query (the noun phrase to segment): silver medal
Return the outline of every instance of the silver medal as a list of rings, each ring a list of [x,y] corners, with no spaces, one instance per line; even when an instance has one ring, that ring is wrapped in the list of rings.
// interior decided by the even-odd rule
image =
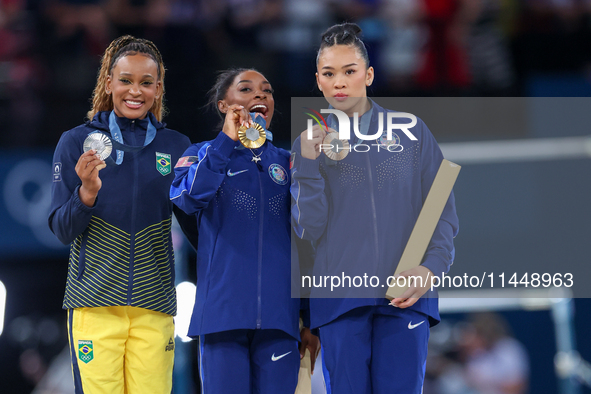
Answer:
[[[101,160],[104,160],[109,157],[112,151],[112,143],[109,137],[104,134],[100,133],[93,133],[88,135],[83,144],[83,151],[86,152],[92,149],[95,149]]]

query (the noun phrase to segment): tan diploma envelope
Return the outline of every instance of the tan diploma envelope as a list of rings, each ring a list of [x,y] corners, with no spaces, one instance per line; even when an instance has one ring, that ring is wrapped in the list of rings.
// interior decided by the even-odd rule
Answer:
[[[394,274],[397,275],[401,272],[419,266],[426,251],[435,229],[450,195],[461,168],[459,165],[444,159],[441,164],[429,192]],[[402,287],[397,286],[389,287],[385,297],[390,300],[402,295],[409,288],[408,284]]]

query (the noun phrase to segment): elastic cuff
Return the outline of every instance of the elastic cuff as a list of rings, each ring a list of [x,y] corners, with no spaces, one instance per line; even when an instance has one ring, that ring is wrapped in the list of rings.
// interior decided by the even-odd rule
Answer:
[[[448,264],[437,256],[433,255],[426,255],[424,261],[421,265],[427,268],[431,271],[434,276],[441,277],[442,273],[450,271]]]
[[[233,140],[222,131],[221,131],[216,138],[212,141],[211,146],[217,151],[225,157],[229,158],[232,153],[234,149],[240,142]]]
[[[73,194],[73,198],[74,204],[77,208],[84,212],[88,212],[89,213],[93,211],[98,201],[98,194],[97,196],[94,203],[92,207],[89,207],[84,204],[80,199],[79,192],[81,185],[78,185],[75,190]]]
[[[299,158],[299,164],[297,170],[300,174],[305,176],[314,178],[319,176],[319,171],[320,157],[314,160],[308,159],[301,156]]]

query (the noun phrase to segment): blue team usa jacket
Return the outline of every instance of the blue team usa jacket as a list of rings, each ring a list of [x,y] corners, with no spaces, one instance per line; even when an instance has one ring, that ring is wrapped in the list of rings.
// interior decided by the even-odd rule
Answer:
[[[260,169],[253,161],[253,153],[221,132],[214,140],[192,145],[175,167],[175,177],[170,194],[171,200],[188,214],[195,214],[199,230],[199,245],[197,253],[197,294],[188,335],[193,336],[235,329],[280,329],[299,340],[299,299],[292,299],[290,295],[290,204],[289,153],[268,141],[260,148],[254,151],[260,158]]]
[[[342,161],[332,161],[322,154],[315,161],[301,157],[300,139],[293,146],[292,193],[294,200],[292,211],[295,230],[298,236],[314,242],[316,246],[316,256],[313,270],[317,278],[324,275],[346,275],[352,277],[365,274],[378,276],[381,280],[379,287],[340,289],[340,298],[316,298],[331,296],[326,289],[311,289],[310,310],[312,328],[318,327],[357,307],[371,305],[387,305],[389,301],[384,297],[387,289],[381,287],[388,276],[393,275],[442,160],[443,156],[434,138],[423,121],[418,118],[418,124],[409,130],[418,140],[414,141],[399,130],[395,130],[397,139],[393,140],[403,147],[391,151],[383,147],[378,150],[374,145],[369,152],[351,152]],[[445,207],[422,263],[436,275],[448,272],[454,257],[453,239],[459,231],[453,192]],[[428,293],[410,308],[430,316],[432,325],[439,320],[437,296]],[[366,134],[373,135],[378,129],[378,114],[389,112],[372,101],[372,110],[364,115],[370,117]],[[362,141],[368,145],[388,142],[383,140]]]
[[[149,118],[157,131],[154,140],[139,152],[125,152],[121,165],[110,165],[99,172],[102,184],[94,207],[87,207],[80,201],[78,193],[81,182],[75,171],[75,166],[83,150],[83,142],[89,133],[100,131],[109,134],[109,112],[99,112],[92,121],[63,133],[55,151],[51,209],[49,217],[49,226],[63,244],[71,244],[66,289],[63,307],[68,308],[128,305],[150,309],[172,315],[176,314],[176,296],[174,284],[174,257],[171,239],[171,226],[173,206],[169,199],[169,190],[174,176],[172,166],[191,143],[186,136],[166,128],[149,112]],[[142,147],[145,140],[148,118],[137,120],[116,117],[116,121],[121,130],[124,144]],[[176,215],[185,230],[191,226],[190,218],[179,210]],[[117,154],[113,148],[112,159]]]

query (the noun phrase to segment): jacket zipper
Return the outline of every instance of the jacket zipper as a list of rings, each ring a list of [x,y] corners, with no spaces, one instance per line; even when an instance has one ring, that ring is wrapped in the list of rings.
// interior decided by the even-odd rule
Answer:
[[[133,164],[133,184],[132,205],[131,212],[130,255],[130,261],[128,286],[127,305],[131,305],[132,299],[132,294],[134,270],[135,241],[135,229],[136,209],[136,205],[138,190],[138,162],[136,157],[134,157]],[[132,145],[136,145],[135,130],[135,120],[131,120],[131,131]]]
[[[375,250],[376,254],[376,261],[380,261],[379,250],[379,245],[377,225],[377,217],[375,200],[374,191],[374,187],[370,155],[365,155],[367,159],[367,164],[369,181],[370,185],[369,189],[370,193],[370,200],[373,219],[374,241]]]
[[[262,300],[261,302],[262,294],[262,265],[263,243],[264,208],[263,182],[261,177],[262,171],[257,171],[259,179],[260,197],[260,206],[261,210],[259,222],[259,234],[258,257],[258,272],[257,295],[257,321],[256,328],[260,329],[262,325]]]

